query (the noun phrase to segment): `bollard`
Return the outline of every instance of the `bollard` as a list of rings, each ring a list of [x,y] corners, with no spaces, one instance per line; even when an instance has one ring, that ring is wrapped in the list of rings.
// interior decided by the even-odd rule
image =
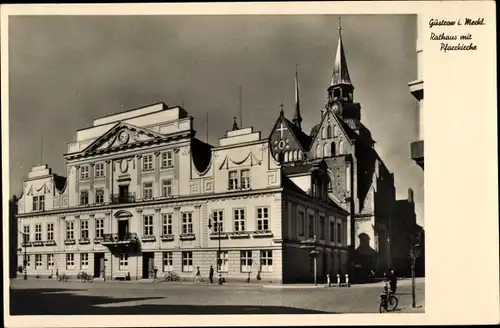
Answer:
[[[340,278],[340,274],[337,274],[337,287],[340,287],[341,283]]]
[[[327,286],[330,287],[331,287],[330,275],[328,274],[326,275],[327,281]]]
[[[345,275],[346,287],[349,287],[350,286],[349,281],[349,275],[346,273]]]

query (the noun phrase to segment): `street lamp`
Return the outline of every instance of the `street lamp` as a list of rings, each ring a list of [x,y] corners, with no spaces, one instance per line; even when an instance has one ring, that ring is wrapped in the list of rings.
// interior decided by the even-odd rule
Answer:
[[[23,239],[24,253],[24,259],[23,263],[24,275],[24,280],[27,280],[27,242],[26,238],[28,234],[19,230],[17,231],[23,236],[22,241]]]
[[[218,233],[218,243],[217,260],[218,285],[222,285],[222,280],[221,263],[222,261],[220,255],[221,257],[221,238],[222,222],[217,222],[214,218],[214,228],[216,228]],[[211,220],[209,219],[208,227],[211,231],[212,227]],[[208,216],[212,217],[210,214]]]

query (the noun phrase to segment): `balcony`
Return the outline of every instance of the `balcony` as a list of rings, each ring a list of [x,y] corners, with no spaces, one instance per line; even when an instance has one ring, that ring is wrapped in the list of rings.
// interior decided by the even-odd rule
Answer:
[[[103,239],[101,243],[103,245],[109,246],[116,245],[126,245],[137,244],[139,243],[139,239],[136,233],[126,233],[124,234],[113,233],[109,234],[104,234]]]
[[[195,240],[195,234],[193,233],[182,233],[179,238],[181,240]]]
[[[154,242],[156,241],[156,237],[153,235],[150,235],[146,236],[142,236],[141,241],[144,242]]]
[[[412,142],[410,146],[411,152],[411,159],[415,161],[420,167],[424,168],[424,142],[425,141],[421,140],[420,141]]]
[[[90,244],[90,239],[88,238],[80,238],[79,240],[79,244],[81,245],[86,244]]]
[[[33,241],[33,246],[37,247],[42,246],[44,245],[43,241],[39,240],[35,241]]]
[[[252,235],[254,238],[265,237],[273,237],[273,234],[271,230],[258,230],[253,232]]]
[[[249,238],[249,232],[245,231],[234,231],[229,233],[231,238]]]
[[[64,245],[75,245],[76,243],[77,242],[73,239],[66,239],[64,243],[66,244]]]
[[[172,234],[168,234],[166,235],[162,235],[161,237],[161,241],[173,241],[175,238],[176,237]]]
[[[219,236],[219,232],[211,232],[209,237],[211,238],[209,239],[226,239],[228,238],[228,234],[227,232],[223,232],[221,231]]]
[[[126,193],[124,194],[113,194],[112,196],[111,203],[114,204],[118,204],[131,203],[135,202],[136,198],[135,197],[135,193]]]
[[[44,241],[44,245],[47,246],[54,246],[56,245],[56,241],[54,240],[46,240],[48,241]]]

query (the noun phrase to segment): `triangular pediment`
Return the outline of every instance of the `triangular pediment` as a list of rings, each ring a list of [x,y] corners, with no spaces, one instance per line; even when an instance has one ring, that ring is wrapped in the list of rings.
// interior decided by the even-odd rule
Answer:
[[[126,123],[120,122],[113,127],[87,147],[83,152],[88,152],[111,149],[117,147],[121,147],[134,144],[138,144],[152,141],[163,138],[163,135],[153,131]]]
[[[321,134],[322,128],[327,128],[330,124],[332,127],[332,132],[333,130],[333,126],[336,126],[341,134],[343,135],[349,144],[352,144],[351,138],[350,138],[343,125],[340,118],[329,108],[328,108],[321,121],[318,128],[318,131],[314,137],[313,142],[312,140],[311,146],[313,145],[316,140],[322,138]],[[329,122],[328,120],[329,116],[331,118]],[[333,138],[333,133],[332,136]]]

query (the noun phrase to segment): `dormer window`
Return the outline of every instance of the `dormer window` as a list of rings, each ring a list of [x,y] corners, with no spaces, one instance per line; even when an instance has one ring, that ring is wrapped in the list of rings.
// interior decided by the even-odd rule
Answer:
[[[89,165],[82,165],[80,169],[80,176],[81,180],[85,180],[89,179]]]
[[[153,170],[153,155],[145,155],[143,158],[143,169],[144,171],[148,171]]]
[[[45,209],[45,199],[44,195],[39,195],[41,196],[33,196],[33,211],[44,211]]]
[[[173,165],[172,151],[168,151],[167,152],[163,152],[161,155],[161,168],[166,168],[174,166]]]
[[[97,163],[95,166],[95,176],[96,178],[100,178],[104,177],[104,163]]]

